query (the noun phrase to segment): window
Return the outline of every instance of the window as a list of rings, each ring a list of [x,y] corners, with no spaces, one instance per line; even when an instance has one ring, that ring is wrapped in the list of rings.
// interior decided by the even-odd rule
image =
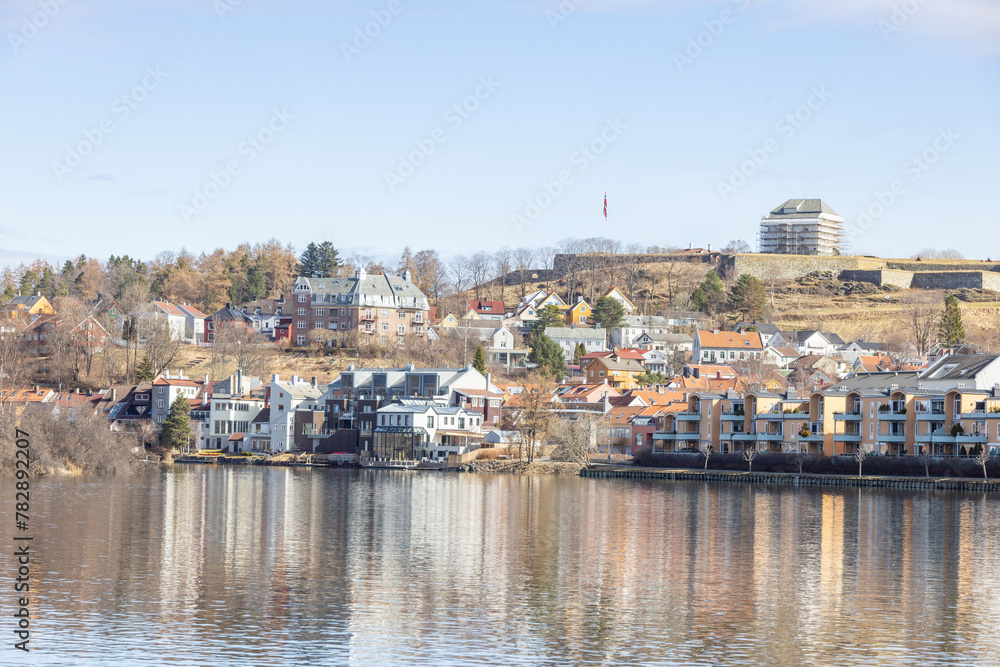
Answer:
[[[874,424],[870,422],[869,427],[869,440],[872,440],[874,437]]]
[[[400,335],[404,335],[405,333],[405,325],[401,323],[398,327],[398,334]]]
[[[164,387],[160,387],[157,389],[157,393],[162,395],[163,394],[165,390]]]
[[[381,316],[384,318],[390,317],[389,316],[389,311],[385,309],[384,308],[381,312]]]
[[[403,318],[405,318],[405,312],[401,311],[398,311],[398,317],[402,319]]]
[[[340,316],[346,316],[347,314],[346,308],[341,308]]]
[[[306,327],[306,322],[303,320],[299,320],[301,321],[297,321],[296,326],[297,329],[305,329]]]
[[[870,413],[870,418],[874,418],[874,401],[869,401]]]
[[[300,345],[304,345],[306,339],[305,335],[298,335],[297,338],[297,344]]]
[[[298,308],[296,313],[300,316],[305,316],[306,314],[306,308]]]
[[[433,416],[428,415],[426,419],[428,428],[434,428],[434,416]]]
[[[343,331],[344,330],[346,330],[350,329],[350,323],[349,321],[345,321],[342,326]]]
[[[163,408],[164,406],[164,400],[162,399],[158,399],[157,402],[157,407],[159,408]]]
[[[338,327],[336,322],[330,320],[328,328],[332,330],[337,330]]]
[[[318,317],[323,317],[324,315],[324,309],[322,308],[316,308],[315,311],[315,316]]]
[[[389,325],[387,322],[383,322],[381,325],[381,329],[384,331],[388,331],[389,327]]]
[[[303,303],[307,301],[307,296],[305,295],[298,295],[298,301],[299,303]]]

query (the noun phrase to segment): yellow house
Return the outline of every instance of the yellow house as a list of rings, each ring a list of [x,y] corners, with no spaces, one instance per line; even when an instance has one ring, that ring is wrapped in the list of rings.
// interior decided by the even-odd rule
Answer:
[[[455,317],[451,312],[446,317],[442,319],[438,326],[441,330],[455,328],[459,325],[459,319]]]
[[[639,362],[633,359],[621,359],[609,357],[600,357],[592,360],[585,368],[585,377],[588,382],[596,383],[605,382],[618,391],[624,391],[639,388],[637,377],[644,374],[645,370]]]
[[[31,322],[43,315],[54,315],[56,312],[52,306],[44,296],[36,295],[32,296],[19,296],[15,297],[3,305],[3,314],[6,319],[25,319]]]
[[[547,305],[555,305],[561,308],[566,307],[565,302],[553,291],[548,294],[535,305],[536,310],[540,310]]]
[[[564,314],[566,325],[569,326],[580,324],[587,324],[590,322],[591,310],[590,306],[581,298],[573,307],[565,307]]]

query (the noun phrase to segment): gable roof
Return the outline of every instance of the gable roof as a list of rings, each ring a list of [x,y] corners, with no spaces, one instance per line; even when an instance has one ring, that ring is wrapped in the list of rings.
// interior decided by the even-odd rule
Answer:
[[[789,199],[773,210],[770,213],[765,219],[798,219],[815,218],[821,215],[831,216],[837,218],[841,217],[821,199]],[[789,209],[793,209],[788,212],[784,212]]]
[[[746,349],[764,349],[759,332],[749,332],[743,333],[730,331],[710,330],[697,330],[696,337],[701,348],[723,348]]]
[[[480,314],[497,315],[505,315],[505,306],[503,301],[495,300],[471,300],[468,304],[468,308]]]

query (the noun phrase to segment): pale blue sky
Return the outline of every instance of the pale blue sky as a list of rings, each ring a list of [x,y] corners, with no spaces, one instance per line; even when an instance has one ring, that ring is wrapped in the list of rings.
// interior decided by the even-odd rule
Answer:
[[[874,213],[853,236],[856,252],[907,256],[927,246],[956,248],[971,257],[1000,256],[994,192],[1000,172],[1000,6],[995,0],[726,0],[719,2],[619,0],[456,1],[180,0],[7,0],[0,4],[0,265],[22,257],[125,254],[149,259],[161,250],[207,250],[277,237],[300,248],[312,240],[331,240],[340,248],[391,258],[405,246],[436,248],[447,256],[510,245],[552,245],[563,238],[601,235],[603,192],[609,192],[609,237],[642,244],[720,246],[732,238],[753,242],[761,216],[790,197],[822,197],[856,229],[862,209]],[[386,23],[367,44],[344,50],[374,17]],[[411,172],[398,163],[419,148],[435,146]],[[747,163],[745,184],[732,173],[755,154],[762,165]],[[896,187],[894,201],[882,210],[878,194]],[[532,220],[527,199],[546,206]],[[80,164],[66,152],[83,142]],[[931,165],[909,162],[924,152]],[[599,155],[578,152],[592,142]],[[468,98],[469,111],[453,111]]]

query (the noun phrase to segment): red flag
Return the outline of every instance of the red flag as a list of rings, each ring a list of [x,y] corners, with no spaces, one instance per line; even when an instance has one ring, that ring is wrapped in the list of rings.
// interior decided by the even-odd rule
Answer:
[[[604,205],[604,216],[606,220],[607,218],[607,196],[605,192]]]

